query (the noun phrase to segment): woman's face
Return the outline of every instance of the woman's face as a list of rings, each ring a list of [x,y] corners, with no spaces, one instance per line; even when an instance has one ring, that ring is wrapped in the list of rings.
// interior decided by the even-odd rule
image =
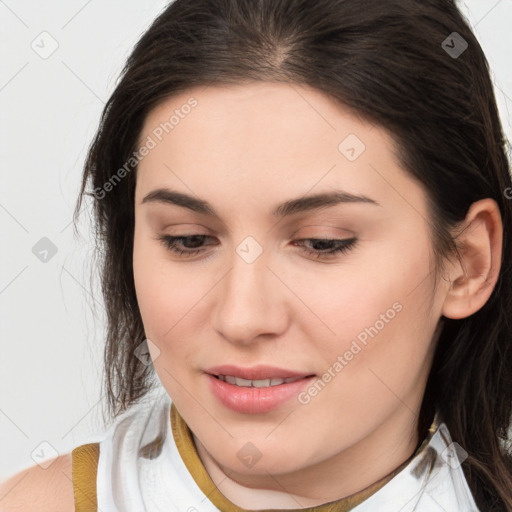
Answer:
[[[314,89],[290,84],[256,83],[230,87],[197,87],[163,102],[147,116],[140,139],[142,157],[137,172],[134,245],[134,274],[137,297],[156,372],[179,411],[206,452],[233,475],[285,474],[336,461],[356,461],[351,471],[378,459],[402,462],[417,445],[415,429],[447,288],[443,281],[435,294],[425,190],[400,167],[390,136],[381,128],[358,119]],[[233,374],[235,369],[214,370],[219,365],[235,365],[241,372],[260,366],[274,367],[270,374],[259,373],[262,388],[226,383],[208,373]],[[263,377],[286,377],[285,371],[308,378],[272,386]],[[178,237],[173,248],[186,252],[179,255],[159,237]],[[344,194],[367,197],[349,202]],[[346,246],[345,250],[329,255],[327,251]]]

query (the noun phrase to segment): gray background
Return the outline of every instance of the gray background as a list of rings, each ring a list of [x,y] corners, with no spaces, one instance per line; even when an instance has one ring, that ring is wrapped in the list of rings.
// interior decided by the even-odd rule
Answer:
[[[71,222],[85,153],[94,133],[104,103],[112,91],[121,68],[134,44],[168,1],[113,1],[0,1],[0,107],[1,111],[0,136],[0,224],[2,233],[0,282],[0,480],[34,463],[69,451],[77,445],[97,439],[103,429],[100,392],[104,327],[104,312],[97,281],[89,281],[93,240],[87,213],[82,213],[79,227],[81,238],[75,239]],[[512,139],[512,69],[510,58],[512,47],[512,0],[468,0],[459,4],[473,26],[490,63],[503,122],[508,138]]]

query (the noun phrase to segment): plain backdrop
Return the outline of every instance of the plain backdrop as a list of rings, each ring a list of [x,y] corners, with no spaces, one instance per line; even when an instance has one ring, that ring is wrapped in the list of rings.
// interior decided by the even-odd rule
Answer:
[[[98,283],[89,280],[93,241],[87,215],[81,214],[79,227],[81,238],[74,238],[72,221],[85,154],[94,134],[103,105],[112,92],[121,69],[134,44],[169,1],[73,0],[24,1],[0,0],[0,173],[0,223],[1,229],[0,304],[0,480],[26,467],[69,451],[80,444],[95,440],[103,432],[101,386],[105,321]],[[508,138],[512,139],[512,0],[468,0],[459,4],[473,27],[490,63],[503,124]]]

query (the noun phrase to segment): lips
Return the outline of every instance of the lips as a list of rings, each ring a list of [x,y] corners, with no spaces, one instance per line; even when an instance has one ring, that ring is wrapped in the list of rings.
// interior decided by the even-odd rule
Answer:
[[[259,414],[266,413],[278,408],[286,403],[289,403],[311,383],[316,377],[314,376],[299,378],[293,382],[279,384],[272,386],[251,386],[232,384],[217,377],[211,374],[205,373],[205,375],[210,392],[217,401],[226,408],[238,413],[249,414]],[[295,406],[299,406],[299,402],[295,400]]]
[[[241,379],[249,380],[284,379],[294,378],[298,379],[315,375],[310,372],[304,372],[289,370],[289,369],[263,365],[259,365],[248,368],[244,368],[233,365],[221,365],[208,368],[205,372],[216,377],[223,376],[229,376]]]

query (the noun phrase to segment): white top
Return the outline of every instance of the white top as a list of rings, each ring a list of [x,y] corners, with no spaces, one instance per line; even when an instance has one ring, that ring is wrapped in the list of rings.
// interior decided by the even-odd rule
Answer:
[[[147,401],[133,406],[123,413],[105,433],[100,443],[97,477],[97,489],[98,509],[104,512],[214,512],[219,510],[205,495],[190,474],[180,455],[172,434],[170,416],[171,399],[164,390]],[[457,444],[453,443],[446,425],[440,420],[438,426],[426,447],[412,459],[408,465],[375,493],[354,508],[352,512],[479,512],[468,486],[456,453],[463,453]],[[139,449],[155,439],[162,435],[161,451],[149,458],[139,454]]]

